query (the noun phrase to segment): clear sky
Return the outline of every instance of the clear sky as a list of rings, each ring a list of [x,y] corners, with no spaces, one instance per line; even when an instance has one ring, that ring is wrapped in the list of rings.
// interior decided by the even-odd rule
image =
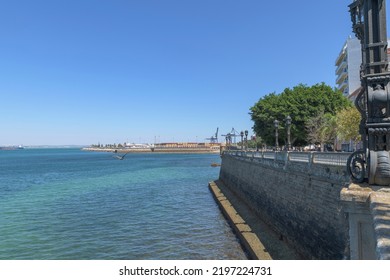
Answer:
[[[310,86],[322,82],[335,87],[335,60],[352,29],[348,9],[349,0],[290,0],[272,1],[250,0],[27,0],[0,0],[0,145],[79,144],[132,142],[203,141],[214,134],[217,127],[222,135],[234,128],[239,131],[253,127],[248,110],[263,96],[302,83]]]

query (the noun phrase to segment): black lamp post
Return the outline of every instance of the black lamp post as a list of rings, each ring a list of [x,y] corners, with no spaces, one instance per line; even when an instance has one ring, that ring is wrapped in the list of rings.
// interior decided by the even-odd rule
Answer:
[[[226,136],[226,141],[227,149],[230,150],[231,142],[231,135],[229,132]]]
[[[249,149],[248,148],[248,130],[245,130],[245,150]]]
[[[243,141],[244,133],[242,130],[240,134],[241,138],[241,150],[243,150],[243,143],[244,145]]]
[[[275,119],[274,121],[275,133],[275,150],[278,150],[279,146],[278,139],[278,133],[279,121]]]
[[[289,115],[286,117],[286,121],[287,135],[287,150],[289,151],[291,148],[290,133],[291,126],[291,122],[292,120],[290,116]]]
[[[348,171],[354,182],[361,183],[367,180],[370,185],[390,186],[390,160],[389,156],[390,150],[390,135],[389,124],[390,112],[389,108],[390,104],[390,73],[388,67],[387,41],[386,10],[386,0],[355,0],[349,5],[354,32],[361,43],[362,59],[360,70],[361,89],[357,93],[355,104],[361,115],[360,129],[359,130],[363,144],[363,148],[351,154],[347,162]]]

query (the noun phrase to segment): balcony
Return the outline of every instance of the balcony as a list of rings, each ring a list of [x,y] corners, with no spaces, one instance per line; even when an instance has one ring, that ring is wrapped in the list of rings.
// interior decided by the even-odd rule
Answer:
[[[342,84],[340,84],[338,89],[344,93],[345,93],[350,90],[347,90],[348,86],[348,83],[344,81]]]
[[[340,64],[342,60],[346,57],[347,53],[347,45],[345,44],[339,55],[336,60],[335,63],[336,66]]]
[[[341,71],[346,71],[346,70],[348,66],[347,59],[346,59],[342,61],[339,65],[336,70],[336,75],[339,75],[343,72]]]
[[[337,78],[336,80],[336,84],[340,85],[341,84],[346,80],[348,76],[347,71],[343,71]]]

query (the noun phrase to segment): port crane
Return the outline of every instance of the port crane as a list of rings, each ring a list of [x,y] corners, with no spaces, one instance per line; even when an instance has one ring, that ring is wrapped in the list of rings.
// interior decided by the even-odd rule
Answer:
[[[218,126],[215,134],[216,135],[211,136],[210,138],[206,138],[206,140],[209,140],[211,144],[212,143],[218,143],[218,133],[219,129]]]
[[[236,137],[240,136],[240,135],[233,127],[231,131],[231,132],[228,133],[224,135],[220,135],[223,136],[225,136],[227,140],[230,143],[228,144],[235,143],[236,143]]]

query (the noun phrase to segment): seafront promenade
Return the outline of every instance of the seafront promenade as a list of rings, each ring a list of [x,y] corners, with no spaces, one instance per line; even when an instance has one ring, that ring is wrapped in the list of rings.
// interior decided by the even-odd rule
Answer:
[[[264,258],[264,253],[269,252],[272,259],[298,259],[337,260],[341,259],[390,260],[390,254],[390,214],[390,192],[385,187],[351,183],[347,168],[346,160],[349,153],[329,153],[261,152],[225,151],[222,155],[222,160],[219,178],[209,186],[216,186],[224,193],[231,193],[229,200],[236,200],[250,208],[249,213],[259,218],[252,224],[247,220],[246,216],[235,204],[234,207],[251,230],[235,230],[239,237],[242,232],[256,234],[254,227],[263,224],[275,232],[279,238],[288,244],[284,248],[275,250],[277,253],[286,252],[293,255],[279,255],[271,252],[271,245],[278,244],[274,242],[265,242],[268,238],[264,238],[261,232],[257,235],[260,241],[255,247],[260,248],[252,258]]]

